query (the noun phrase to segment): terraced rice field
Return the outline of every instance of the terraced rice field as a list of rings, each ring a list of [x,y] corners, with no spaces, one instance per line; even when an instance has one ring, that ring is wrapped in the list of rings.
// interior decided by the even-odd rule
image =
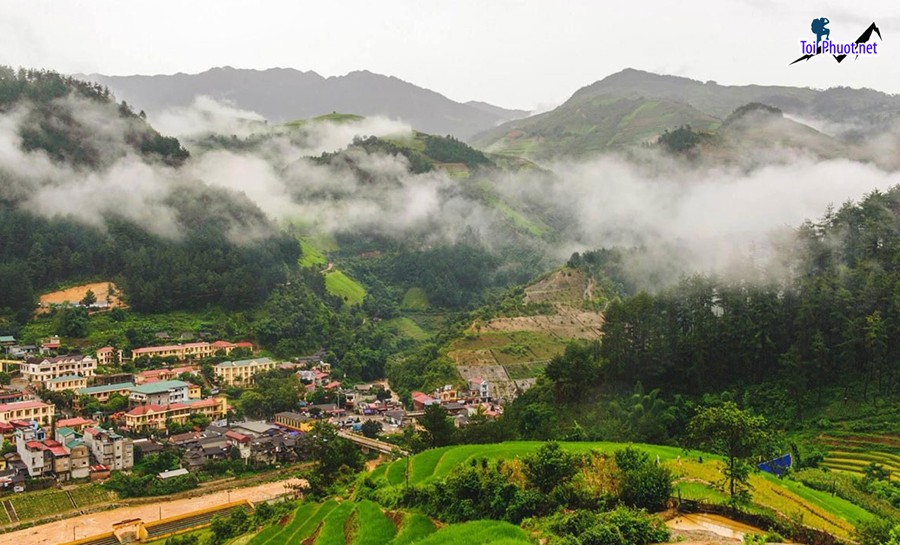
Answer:
[[[750,478],[751,492],[756,511],[773,511],[788,517],[801,518],[804,524],[825,530],[841,537],[848,538],[857,524],[874,516],[846,500],[808,488],[797,482],[778,479],[766,473],[756,473]],[[429,450],[412,457],[381,465],[371,472],[373,480],[380,480],[389,485],[400,486],[405,483],[408,462],[410,485],[425,484],[448,475],[454,468],[473,459],[486,458],[493,460],[519,458],[535,452],[542,443],[536,442],[509,442],[489,445],[469,445]],[[713,503],[724,503],[728,497],[714,484],[721,481],[721,462],[718,457],[694,451],[685,451],[676,447],[634,444],[639,448],[671,469],[677,481],[676,492],[680,491],[683,499],[701,500]],[[561,443],[564,449],[573,452],[601,451],[609,454],[628,445],[619,443],[599,442]],[[701,454],[704,462],[698,462]]]
[[[438,531],[431,519],[419,514],[394,512],[386,513],[374,502],[365,500],[358,503],[329,501],[321,504],[302,504],[285,524],[277,524],[265,529],[250,539],[241,538],[246,545],[273,545],[285,543],[302,543],[306,545],[425,545],[461,543],[467,545],[516,545],[529,543],[523,531],[519,528],[504,522],[482,521],[446,526]]]
[[[830,469],[862,475],[864,468],[873,462],[878,464],[895,474],[900,474],[900,438],[894,436],[859,434],[826,434],[818,437],[829,451],[822,465]]]

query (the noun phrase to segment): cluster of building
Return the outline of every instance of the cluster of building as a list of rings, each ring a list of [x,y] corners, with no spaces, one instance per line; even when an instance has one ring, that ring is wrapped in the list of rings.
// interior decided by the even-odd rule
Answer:
[[[27,477],[34,478],[51,477],[61,481],[84,478],[100,479],[107,477],[112,470],[127,470],[134,466],[134,454],[132,440],[119,434],[96,425],[92,420],[80,418],[58,420],[54,436],[50,436],[46,428],[41,426],[38,420],[12,420],[8,422],[0,422],[0,430],[4,440],[14,444],[17,451],[4,456],[3,463],[4,467],[0,474],[0,486],[18,486]]]

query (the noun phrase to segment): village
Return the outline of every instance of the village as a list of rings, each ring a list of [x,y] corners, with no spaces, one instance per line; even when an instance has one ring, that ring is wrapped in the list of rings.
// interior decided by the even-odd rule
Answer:
[[[303,461],[306,436],[317,422],[327,422],[364,449],[382,453],[401,452],[389,439],[411,426],[414,430],[429,405],[440,405],[457,427],[464,427],[474,414],[496,419],[503,409],[492,400],[490,383],[480,378],[468,380],[463,387],[447,385],[431,393],[413,392],[406,407],[384,382],[348,385],[335,378],[323,352],[289,361],[276,361],[258,354],[252,343],[222,341],[181,343],[135,348],[127,354],[107,345],[90,354],[62,353],[59,337],[46,338],[39,346],[19,345],[13,337],[0,337],[4,371],[10,376],[9,384],[0,388],[0,432],[4,441],[0,461],[0,491],[18,492],[80,482],[104,482],[117,472],[130,473],[142,458],[163,453],[177,460],[177,466],[154,474],[160,482],[208,469],[218,462],[236,462],[263,469]],[[294,410],[277,412],[262,420],[242,416],[227,393],[253,387],[256,374],[275,370],[296,375],[300,400]],[[142,361],[144,369],[135,373],[111,372],[132,361]],[[211,376],[198,363],[217,356],[221,361],[211,365]]]

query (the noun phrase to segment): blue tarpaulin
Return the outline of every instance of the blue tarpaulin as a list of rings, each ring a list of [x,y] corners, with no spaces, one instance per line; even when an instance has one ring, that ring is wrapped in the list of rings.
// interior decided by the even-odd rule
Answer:
[[[762,463],[757,466],[760,470],[776,475],[780,477],[784,475],[788,468],[790,468],[792,464],[792,454],[786,454],[784,455],[769,461]]]

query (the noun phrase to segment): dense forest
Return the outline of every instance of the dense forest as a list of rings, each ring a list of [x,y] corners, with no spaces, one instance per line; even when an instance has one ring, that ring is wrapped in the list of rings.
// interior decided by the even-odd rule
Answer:
[[[172,211],[177,236],[166,237],[150,233],[145,225],[122,213],[106,215],[99,226],[64,216],[35,215],[25,205],[31,193],[55,180],[23,180],[9,164],[0,168],[0,283],[6,288],[0,292],[0,320],[3,331],[15,331],[29,316],[36,303],[36,293],[66,282],[100,278],[114,278],[126,291],[129,305],[137,311],[155,312],[215,305],[234,310],[261,304],[274,286],[284,281],[300,254],[299,245],[293,237],[278,230],[255,205],[243,197],[199,184],[179,183],[163,196],[161,204]],[[164,168],[176,167],[189,156],[176,138],[162,137],[124,103],[116,105],[107,89],[50,72],[0,69],[0,113],[25,112],[19,127],[20,146],[25,154],[43,154],[58,166],[73,169],[71,176],[79,176],[83,168],[98,173],[125,154],[133,154],[149,164],[161,163]],[[98,105],[97,118],[82,118],[71,102],[79,100]],[[93,123],[109,123],[120,131],[98,136]],[[151,218],[162,223],[167,218]]]

